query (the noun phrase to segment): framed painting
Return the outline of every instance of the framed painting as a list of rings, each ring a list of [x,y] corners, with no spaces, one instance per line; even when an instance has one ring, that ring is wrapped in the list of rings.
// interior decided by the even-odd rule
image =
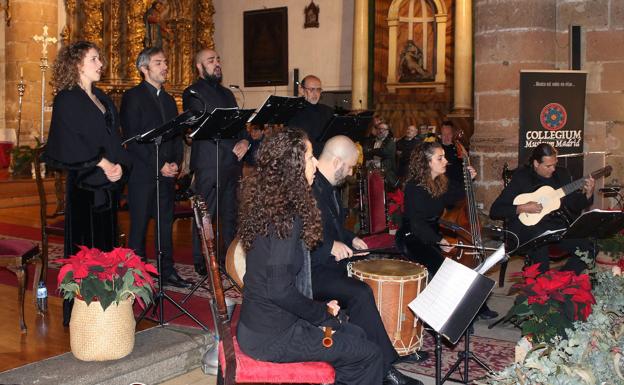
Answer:
[[[245,87],[288,85],[288,20],[287,7],[276,8],[248,11],[244,11],[244,83]]]

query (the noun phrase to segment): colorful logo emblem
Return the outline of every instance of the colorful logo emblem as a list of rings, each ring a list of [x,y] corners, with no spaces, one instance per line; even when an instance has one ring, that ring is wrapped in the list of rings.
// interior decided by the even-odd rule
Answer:
[[[555,103],[550,103],[545,106],[542,110],[540,116],[540,121],[543,127],[547,130],[556,131],[564,127],[567,121],[567,113],[565,109],[561,104]]]

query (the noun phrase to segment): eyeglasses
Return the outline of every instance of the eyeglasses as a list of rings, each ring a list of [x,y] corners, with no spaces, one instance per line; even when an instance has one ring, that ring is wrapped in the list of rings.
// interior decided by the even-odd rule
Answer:
[[[324,90],[323,89],[319,87],[319,88],[308,87],[302,86],[302,88],[311,92],[316,92],[320,93]]]

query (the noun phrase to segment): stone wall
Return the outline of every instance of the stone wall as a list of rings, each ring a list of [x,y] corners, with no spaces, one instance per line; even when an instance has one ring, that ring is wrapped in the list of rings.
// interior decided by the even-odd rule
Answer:
[[[617,164],[615,178],[624,179],[624,172],[619,164],[624,164],[624,99],[624,2],[617,0],[572,1],[568,0],[477,0],[474,7],[475,17],[475,91],[474,95],[475,131],[472,140],[472,154],[479,173],[477,181],[477,200],[484,203],[486,212],[502,188],[501,171],[506,161],[512,169],[517,166],[517,156],[519,121],[519,71],[523,69],[568,69],[569,46],[568,41],[568,25],[582,25],[582,69],[588,71],[588,79],[585,120],[585,151],[611,151],[613,155],[607,157],[607,162]]]
[[[24,82],[26,86],[23,100],[21,125],[20,144],[34,145],[34,137],[39,138],[41,125],[41,75],[40,62],[42,45],[31,38],[36,35],[42,35],[44,24],[47,24],[49,37],[58,37],[58,0],[12,0],[10,26],[3,25],[5,53],[3,56],[5,69],[4,96],[5,129],[10,130],[17,130],[18,124],[18,92],[17,87],[20,77],[20,68],[23,72]],[[52,98],[52,89],[49,83],[51,72],[49,68],[46,74],[46,106],[51,106]],[[56,55],[57,44],[48,44],[48,51],[49,64],[52,64]],[[50,112],[46,112],[44,128],[46,133],[49,125]]]

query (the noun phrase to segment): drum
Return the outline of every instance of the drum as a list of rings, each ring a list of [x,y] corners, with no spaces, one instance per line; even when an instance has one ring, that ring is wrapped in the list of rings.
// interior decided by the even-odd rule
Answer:
[[[423,342],[423,324],[407,306],[427,285],[428,272],[424,266],[413,262],[398,260],[380,259],[351,262],[348,269],[350,275],[368,284],[372,289],[377,307],[380,313],[384,326],[393,345],[399,355],[406,355],[411,354],[421,349]]]
[[[241,242],[240,242],[239,238],[235,238],[230,245],[227,252],[226,257],[226,264],[225,262],[226,271],[231,278],[235,281],[238,286],[242,289],[243,285],[243,280],[246,270],[246,255]]]

